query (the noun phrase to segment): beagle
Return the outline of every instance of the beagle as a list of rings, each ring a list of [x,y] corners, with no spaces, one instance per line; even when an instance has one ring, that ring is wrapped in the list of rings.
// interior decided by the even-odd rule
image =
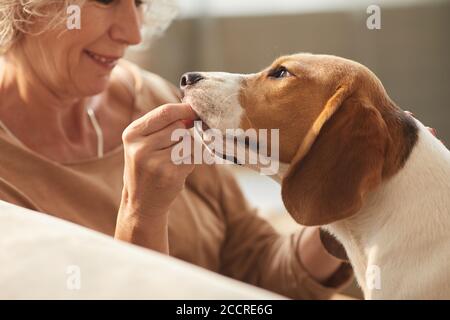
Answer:
[[[346,59],[327,55],[297,54],[279,58],[268,68],[258,73],[246,75],[221,73],[187,73],[180,79],[184,102],[189,103],[208,127],[218,129],[222,132],[230,128],[279,129],[279,158],[281,165],[277,178],[282,188],[282,199],[288,211],[297,222],[307,226],[320,225],[338,239],[343,245],[354,269],[357,280],[367,299],[450,299],[450,152],[418,121],[401,111],[389,97],[378,78],[363,65]]]

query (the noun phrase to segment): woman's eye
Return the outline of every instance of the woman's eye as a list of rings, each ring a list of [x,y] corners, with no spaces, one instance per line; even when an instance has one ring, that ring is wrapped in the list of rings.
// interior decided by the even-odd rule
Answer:
[[[117,0],[95,0],[95,2],[106,6],[111,4]],[[145,4],[147,2],[144,0],[135,0],[135,3],[136,7],[139,7]]]
[[[100,4],[105,5],[105,6],[108,5],[112,4],[115,0],[96,0],[94,1]]]
[[[286,69],[286,68],[282,66],[274,70],[269,73],[269,77],[274,78],[285,78],[293,75]]]

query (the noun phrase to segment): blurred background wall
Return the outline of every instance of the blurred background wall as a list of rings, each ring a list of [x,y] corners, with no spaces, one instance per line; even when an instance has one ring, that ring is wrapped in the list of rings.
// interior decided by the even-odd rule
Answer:
[[[162,38],[155,42],[149,50],[131,51],[128,55],[129,59],[177,84],[181,75],[188,71],[221,71],[247,73],[259,71],[267,66],[280,55],[302,52],[333,54],[355,60],[367,66],[378,75],[393,100],[402,108],[413,112],[424,124],[436,128],[440,139],[450,146],[450,1],[426,0],[388,0],[384,1],[348,0],[267,0],[179,0],[181,14]],[[253,205],[259,207],[263,215],[272,216],[271,220],[279,230],[286,232],[295,228],[285,210],[280,197],[280,187],[270,179],[244,169],[233,167],[246,196]],[[368,5],[378,4],[381,10],[381,30],[368,30],[366,20],[371,15],[366,12]],[[352,294],[360,297],[353,287]]]

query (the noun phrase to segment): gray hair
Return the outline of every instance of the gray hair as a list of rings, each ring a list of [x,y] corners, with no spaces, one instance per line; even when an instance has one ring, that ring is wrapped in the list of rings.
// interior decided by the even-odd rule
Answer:
[[[3,54],[15,44],[20,38],[24,34],[30,33],[29,26],[33,25],[33,19],[38,18],[48,18],[48,23],[44,28],[38,31],[38,33],[44,32],[58,26],[66,21],[67,17],[66,9],[70,5],[77,5],[82,6],[86,0],[0,0],[0,54]],[[158,36],[162,35],[167,28],[178,13],[178,8],[174,0],[149,0],[144,18],[144,26],[142,30],[144,44],[148,44],[153,39]]]

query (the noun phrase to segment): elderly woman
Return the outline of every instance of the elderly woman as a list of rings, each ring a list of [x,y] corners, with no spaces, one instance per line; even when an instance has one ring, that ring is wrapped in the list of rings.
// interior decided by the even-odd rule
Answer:
[[[170,158],[173,145],[170,136],[173,129],[190,127],[196,116],[189,105],[179,103],[178,90],[163,79],[122,60],[128,46],[139,44],[146,15],[143,1],[125,0],[84,0],[75,1],[53,0],[9,0],[0,4],[0,177],[0,199],[34,210],[53,215],[132,243],[169,254],[194,264],[293,298],[327,298],[351,279],[350,267],[328,254],[320,242],[318,228],[307,228],[289,236],[280,235],[248,206],[231,174],[221,167],[201,165],[174,165]],[[81,7],[81,28],[67,29],[67,6],[73,3]],[[164,2],[155,0],[153,10]]]

